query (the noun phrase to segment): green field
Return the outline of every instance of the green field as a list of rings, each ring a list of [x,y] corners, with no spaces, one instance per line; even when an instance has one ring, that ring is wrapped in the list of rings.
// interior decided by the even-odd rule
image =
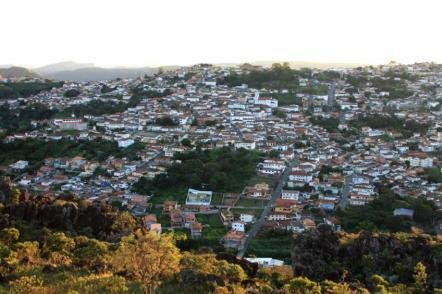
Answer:
[[[218,213],[216,214],[197,214],[197,220],[203,224],[211,225],[209,226],[211,227],[223,227],[223,225],[221,221],[221,219]]]
[[[290,261],[291,257],[292,242],[293,238],[291,233],[284,231],[272,231],[257,236],[259,237],[251,240],[246,255],[253,255],[259,257],[270,257],[286,261]]]
[[[236,206],[251,207],[263,207],[267,204],[268,200],[258,199],[250,199],[242,198],[237,201]]]

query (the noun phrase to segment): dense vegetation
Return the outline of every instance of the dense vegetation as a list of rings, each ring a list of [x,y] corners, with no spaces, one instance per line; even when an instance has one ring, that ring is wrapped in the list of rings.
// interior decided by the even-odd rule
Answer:
[[[126,157],[130,159],[136,159],[136,152],[144,147],[141,143],[136,143],[126,148],[119,148],[116,142],[96,139],[92,141],[80,140],[78,141],[65,139],[54,141],[46,141],[34,139],[28,140],[18,140],[8,143],[0,142],[0,164],[9,164],[18,160],[27,160],[35,167],[41,165],[44,159],[48,157],[69,157],[82,156],[90,160],[104,161],[108,156],[122,157]]]
[[[434,203],[423,198],[401,197],[392,192],[386,185],[379,188],[379,196],[363,207],[353,206],[348,207],[342,210],[338,210],[337,214],[342,226],[345,231],[354,232],[362,230],[390,232],[410,232],[415,224],[425,229],[430,232],[433,232],[435,227],[435,221],[437,218],[437,208]],[[413,220],[402,216],[394,216],[393,211],[397,208],[408,208],[414,210]]]
[[[89,115],[98,116],[106,114],[112,114],[122,112],[131,107],[135,107],[140,102],[141,97],[133,95],[127,103],[123,102],[116,102],[112,100],[107,101],[99,100],[93,100],[85,104],[79,104],[70,106],[62,110],[50,109],[45,105],[37,103],[25,106],[26,107],[12,109],[8,104],[0,105],[0,128],[6,130],[6,133],[17,133],[29,131],[36,128],[31,125],[31,121],[37,121],[49,119],[56,117],[69,117],[73,114],[77,117],[81,117],[85,115]]]
[[[310,118],[310,122],[315,125],[317,125],[325,129],[329,132],[334,132],[338,131],[339,120],[335,118],[331,117],[329,118],[317,117],[311,116]]]
[[[283,106],[295,104],[298,105],[302,105],[302,99],[296,96],[296,93],[268,93],[264,92],[259,95],[264,96],[272,97],[278,100],[278,104],[279,106]]]
[[[0,292],[13,293],[282,293],[367,293],[371,292],[422,293],[431,292],[440,278],[441,266],[441,242],[425,235],[407,234],[377,234],[365,232],[358,234],[335,233],[327,226],[322,226],[316,231],[308,231],[297,236],[293,241],[293,270],[286,266],[267,269],[260,269],[245,260],[239,260],[227,253],[214,254],[204,250],[192,252],[178,249],[177,244],[186,242],[188,235],[179,233],[163,233],[161,237],[143,229],[140,220],[125,212],[120,212],[106,204],[78,199],[71,195],[66,195],[56,198],[50,195],[38,196],[15,188],[11,181],[5,178],[0,181]],[[286,243],[291,243],[288,234]]]
[[[43,91],[47,91],[53,88],[58,88],[63,86],[63,82],[53,82],[48,80],[44,82],[18,82],[0,83],[0,99],[12,99],[21,97],[25,98],[30,96],[35,95]]]
[[[35,103],[27,106],[24,108],[12,109],[6,104],[0,106],[0,128],[5,130],[7,134],[17,132],[23,132],[28,131],[34,129],[30,121],[37,120],[44,120],[48,119],[52,117],[56,114],[56,110],[52,110],[48,108],[44,105]]]
[[[79,90],[75,89],[70,89],[66,91],[65,90],[64,97],[70,98],[73,98],[79,96],[80,92]]]
[[[152,181],[142,177],[134,187],[135,191],[144,194],[160,194],[170,192],[170,189],[179,190],[190,188],[201,189],[207,189],[218,192],[241,192],[247,182],[255,173],[256,166],[262,157],[259,153],[242,149],[236,150],[226,147],[223,148],[210,150],[198,150],[185,153],[176,154],[174,159],[182,161],[180,163],[176,163],[169,167],[166,174],[157,175]]]
[[[409,137],[413,135],[413,133],[418,133],[425,134],[430,126],[418,123],[413,120],[408,120],[402,119],[392,115],[386,115],[370,114],[368,115],[361,115],[356,119],[349,122],[349,125],[356,128],[369,127],[376,129],[383,129],[395,131],[402,133],[404,137]]]
[[[323,280],[357,282],[370,286],[374,290],[380,286],[384,286],[385,292],[403,293],[405,286],[415,283],[418,293],[425,293],[425,288],[429,291],[432,286],[440,288],[440,279],[442,264],[442,243],[435,238],[425,235],[421,235],[401,233],[392,234],[386,233],[375,233],[364,231],[358,234],[336,233],[329,227],[325,225],[319,227],[317,231],[303,233],[295,237],[293,244],[293,268],[295,275],[305,276],[310,279],[317,281]]]
[[[218,84],[225,84],[231,87],[238,86],[245,84],[252,88],[263,89],[261,88],[272,89],[278,89],[276,90],[287,89],[292,90],[292,93],[301,93],[317,95],[322,95],[326,94],[328,90],[328,86],[316,83],[303,87],[299,86],[299,77],[310,77],[311,79],[312,72],[304,69],[298,70],[291,69],[288,63],[278,64],[280,63],[274,63],[270,69],[251,70],[250,72],[244,74],[240,74],[233,73],[226,77],[218,80]],[[336,75],[331,74],[330,76],[325,75],[320,78],[332,78]],[[280,100],[284,106],[286,97],[282,96]]]
[[[67,117],[73,114],[77,117],[81,117],[85,115],[89,115],[98,116],[105,114],[112,114],[121,112],[125,111],[128,107],[126,103],[122,102],[107,101],[97,100],[93,100],[85,104],[78,104],[70,106],[66,108],[57,115],[60,117]]]
[[[158,118],[155,120],[155,124],[163,126],[176,126],[179,124],[174,119],[169,116],[165,116],[163,117]]]
[[[375,87],[377,92],[387,92],[389,93],[388,97],[392,99],[402,98],[406,98],[414,94],[414,92],[408,89],[407,83],[405,79],[395,79],[395,77],[401,78],[408,74],[404,73],[402,74],[388,73],[385,75],[389,78],[385,78],[377,77],[371,78],[365,73],[360,74],[356,74],[347,76],[346,81],[353,87],[357,88],[361,88],[365,87],[367,83],[371,83],[373,87]]]

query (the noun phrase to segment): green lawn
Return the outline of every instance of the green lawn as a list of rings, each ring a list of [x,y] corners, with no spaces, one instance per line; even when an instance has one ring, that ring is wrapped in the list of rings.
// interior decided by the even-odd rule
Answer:
[[[237,201],[236,206],[253,207],[264,207],[268,201],[269,200],[255,199],[250,199],[242,198]]]
[[[212,205],[220,205],[222,204],[223,194],[221,193],[215,193],[212,195],[211,204]]]
[[[216,214],[197,214],[197,220],[203,224],[211,225],[209,226],[211,227],[223,227],[223,225],[221,221],[220,215],[218,213]]]
[[[187,195],[187,189],[183,189],[172,188],[168,189],[162,189],[159,193],[154,195],[154,197],[152,197],[150,201],[154,204],[162,204],[167,200],[171,200],[176,201],[180,204],[185,204],[185,202]]]
[[[285,93],[287,94],[279,93],[263,93],[260,95],[265,96],[271,96],[276,99],[278,100],[278,105],[280,106],[293,105],[291,104],[301,105],[302,103],[302,99],[298,97],[296,97],[296,93]]]
[[[247,251],[245,256],[254,255],[260,257],[270,257],[278,259],[286,260],[290,260],[291,256],[291,252],[292,242],[291,238],[260,238],[258,239],[253,239],[250,243]]]

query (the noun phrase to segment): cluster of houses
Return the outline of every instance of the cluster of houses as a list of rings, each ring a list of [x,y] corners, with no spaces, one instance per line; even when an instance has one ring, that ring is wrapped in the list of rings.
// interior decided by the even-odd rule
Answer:
[[[139,102],[121,112],[93,116],[89,115],[33,122],[37,129],[31,132],[11,134],[5,138],[5,142],[35,138],[54,140],[65,138],[76,140],[93,140],[97,138],[116,142],[119,148],[126,148],[138,142],[144,147],[136,152],[137,160],[110,157],[100,162],[79,157],[67,158],[47,158],[34,174],[25,172],[32,163],[22,159],[0,167],[0,172],[14,171],[20,174],[16,179],[18,185],[43,192],[73,192],[81,196],[107,202],[120,201],[134,213],[144,216],[145,228],[161,233],[163,229],[155,214],[149,213],[149,197],[132,193],[132,187],[141,177],[152,178],[162,173],[175,162],[174,154],[190,150],[197,145],[203,149],[223,147],[241,148],[272,154],[256,166],[257,176],[266,179],[278,179],[288,172],[283,187],[267,217],[265,227],[298,232],[315,228],[318,223],[325,222],[338,225],[334,219],[319,219],[304,209],[305,205],[330,212],[342,205],[365,205],[377,196],[376,184],[388,183],[397,194],[430,199],[442,208],[442,183],[428,179],[428,170],[441,170],[442,122],[441,116],[442,76],[431,64],[422,63],[410,65],[389,64],[383,66],[352,69],[335,69],[341,76],[332,83],[315,77],[322,71],[312,70],[310,76],[299,77],[300,90],[293,94],[287,89],[253,89],[245,85],[230,87],[216,82],[233,73],[242,74],[251,71],[246,67],[228,67],[197,65],[164,72],[153,77],[94,82],[70,82],[61,87],[29,97],[0,101],[15,109],[34,103],[42,103],[52,108],[60,109],[97,100],[129,104],[132,89],[138,89]],[[162,213],[169,218],[171,228],[187,228],[193,238],[200,238],[205,224],[197,221],[198,213],[214,213],[217,208],[221,220],[230,230],[221,240],[227,248],[242,248],[249,225],[256,221],[256,215],[244,213],[235,219],[228,207],[218,208],[212,202],[212,192],[189,189],[185,204],[171,201],[164,204]],[[354,129],[353,124],[362,115],[382,115],[388,112],[398,118],[427,126],[426,132],[416,132],[406,138],[396,130],[368,127]],[[378,89],[370,82],[355,87],[344,77],[362,74],[374,78],[388,80],[392,74],[399,73],[393,80],[403,82],[413,94],[399,99],[386,91]],[[240,198],[268,201],[272,198],[273,187],[265,180],[243,188]],[[302,92],[302,87],[329,87],[329,94],[317,95]],[[271,95],[293,95],[293,103],[285,106]],[[336,129],[312,122],[331,119],[339,122]],[[69,99],[63,95],[69,89],[77,89],[81,94]],[[404,79],[403,75],[413,75],[416,79]],[[275,108],[285,115],[275,115]],[[110,90],[102,93],[103,84]],[[423,90],[429,86],[433,88],[431,92]],[[237,196],[232,197],[232,204],[238,200]]]

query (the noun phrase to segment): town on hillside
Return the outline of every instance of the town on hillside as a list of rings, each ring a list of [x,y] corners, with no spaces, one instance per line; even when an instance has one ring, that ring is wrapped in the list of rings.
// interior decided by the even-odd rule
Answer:
[[[217,252],[227,251],[263,266],[290,264],[290,237],[326,224],[336,231],[382,230],[397,231],[417,228],[432,235],[442,233],[442,221],[435,216],[442,206],[442,66],[431,63],[400,64],[393,62],[385,65],[323,70],[308,68],[292,69],[286,64],[274,64],[269,68],[248,64],[229,66],[199,64],[130,79],[122,78],[94,82],[48,81],[38,77],[24,78],[0,77],[0,175],[10,178],[14,186],[42,195],[53,196],[69,194],[94,202],[106,203],[141,218],[146,229],[161,234],[172,231],[186,235],[196,247],[208,247]]]

